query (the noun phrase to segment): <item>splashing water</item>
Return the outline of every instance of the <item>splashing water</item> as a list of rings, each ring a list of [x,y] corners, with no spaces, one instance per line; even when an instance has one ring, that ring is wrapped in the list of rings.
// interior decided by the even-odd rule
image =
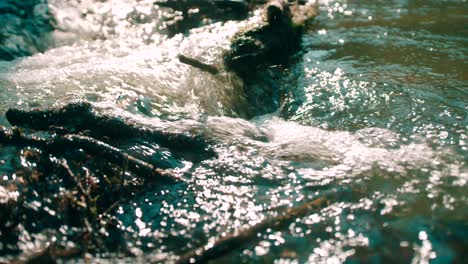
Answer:
[[[92,101],[101,111],[124,117],[143,126],[166,126],[181,133],[194,131],[215,143],[216,158],[194,161],[173,156],[171,152],[150,144],[135,144],[129,147],[140,155],[175,163],[177,168],[171,171],[187,181],[181,184],[154,187],[119,204],[112,212],[120,222],[117,226],[125,235],[125,245],[138,261],[145,262],[145,255],[170,260],[183,253],[213,242],[218,238],[277,215],[289,208],[311,200],[329,190],[339,190],[344,196],[330,202],[323,209],[298,219],[282,230],[269,230],[258,234],[259,240],[226,255],[222,260],[231,263],[250,262],[298,263],[385,262],[438,263],[463,262],[468,244],[467,179],[467,103],[466,46],[466,1],[367,1],[333,0],[320,2],[321,15],[307,29],[303,37],[303,49],[286,69],[277,69],[269,81],[285,92],[277,112],[247,120],[244,84],[230,73],[213,76],[180,63],[176,55],[182,53],[222,67],[221,55],[229,48],[231,36],[260,18],[254,15],[250,20],[213,23],[172,37],[166,35],[168,11],[148,1],[72,1],[48,0],[48,7],[56,28],[40,37],[52,40],[47,51],[9,61],[0,61],[0,109],[3,114],[10,107],[29,108],[59,106],[78,100]],[[72,225],[63,225],[55,231],[39,220],[31,227],[22,226],[22,234],[14,246],[0,240],[0,260],[14,258],[16,253],[6,250],[16,246],[19,251],[28,252],[75,232]],[[18,193],[7,191],[7,185],[19,179],[12,165],[12,148],[3,147],[0,151],[0,199],[17,199]],[[27,205],[38,214],[55,215],[60,213],[49,205],[60,190],[51,190],[47,193],[38,193]],[[119,253],[109,252],[91,257],[105,261],[119,257]],[[25,157],[17,162],[24,168],[35,167]],[[0,125],[9,125],[2,115]],[[71,241],[57,241],[66,245]]]

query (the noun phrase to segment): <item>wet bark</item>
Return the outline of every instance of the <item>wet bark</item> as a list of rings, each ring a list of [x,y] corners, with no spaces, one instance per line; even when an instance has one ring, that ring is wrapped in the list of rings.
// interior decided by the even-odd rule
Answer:
[[[61,153],[70,149],[82,149],[86,152],[92,155],[98,155],[110,162],[124,167],[130,171],[146,179],[151,180],[157,179],[163,181],[174,182],[178,180],[163,170],[159,169],[148,163],[123,152],[116,148],[105,143],[89,137],[77,135],[56,135],[49,139],[46,139],[38,137],[27,137],[17,128],[8,129],[0,126],[0,144],[18,146],[24,147],[29,146],[38,148],[49,153]]]
[[[100,114],[93,110],[91,104],[82,102],[80,103],[73,103],[61,108],[57,108],[44,110],[35,110],[27,111],[15,109],[9,109],[6,113],[7,119],[11,125],[28,128],[36,130],[50,130],[68,134],[72,133],[89,132],[95,137],[104,137],[116,139],[135,138],[145,139],[176,151],[187,152],[195,152],[202,157],[206,158],[215,156],[215,152],[211,150],[209,143],[204,140],[201,136],[191,134],[152,129],[129,121],[125,121],[118,117],[104,115]]]

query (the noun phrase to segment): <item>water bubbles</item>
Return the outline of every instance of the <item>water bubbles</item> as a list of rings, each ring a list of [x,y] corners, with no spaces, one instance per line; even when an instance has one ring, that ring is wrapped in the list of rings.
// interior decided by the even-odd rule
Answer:
[[[116,207],[115,216],[131,250],[140,249],[165,259],[179,252],[203,246],[211,247],[217,238],[226,237],[240,229],[281,214],[334,188],[347,189],[343,194],[328,201],[326,207],[312,212],[282,230],[269,229],[257,235],[260,242],[229,256],[233,262],[262,256],[277,263],[295,263],[305,256],[310,263],[366,262],[367,253],[380,258],[393,257],[386,254],[407,248],[411,253],[393,261],[429,262],[439,256],[446,233],[454,233],[447,221],[459,218],[466,203],[465,189],[468,177],[460,150],[466,150],[466,128],[464,118],[463,94],[456,91],[461,84],[447,86],[450,76],[430,77],[422,73],[438,68],[421,62],[429,50],[434,57],[441,50],[459,50],[452,40],[430,35],[432,41],[426,41],[427,33],[395,29],[394,25],[408,23],[388,16],[388,5],[379,9],[345,1],[324,1],[322,8],[333,21],[323,20],[315,35],[305,37],[305,61],[291,65],[292,79],[285,82],[292,86],[282,112],[252,120],[225,117],[226,113],[236,113],[243,105],[237,93],[223,93],[226,87],[215,77],[194,71],[179,63],[175,56],[183,50],[212,64],[228,46],[228,40],[244,22],[231,21],[193,30],[189,36],[181,34],[168,39],[157,32],[165,26],[158,18],[181,19],[182,12],[168,13],[154,7],[150,1],[131,2],[118,0],[87,5],[88,3],[49,1],[60,6],[80,6],[82,10],[62,9],[58,22],[63,29],[79,34],[83,39],[70,38],[73,45],[60,47],[20,61],[0,73],[2,83],[12,82],[18,88],[4,92],[13,98],[10,105],[34,106],[33,98],[43,107],[82,98],[101,103],[109,108],[117,108],[146,125],[157,123],[183,133],[193,131],[215,143],[217,157],[200,161],[188,161],[155,144],[133,143],[127,149],[143,157],[175,163],[178,167],[171,171],[185,181],[174,186],[154,186]],[[52,206],[57,196],[52,195],[47,199],[37,192],[33,197],[41,197],[27,204],[33,211],[56,216],[59,212]],[[0,187],[0,204],[9,199],[19,199],[20,192]],[[10,160],[1,165],[3,181],[16,182],[13,172],[7,171]],[[22,157],[17,164],[29,170],[37,165],[33,160]],[[33,249],[32,235],[24,231],[25,248]],[[83,167],[85,179],[94,180],[90,171]],[[434,235],[425,226],[443,227]],[[74,228],[68,227],[59,229],[64,236]],[[112,234],[106,229],[100,229],[107,237]],[[459,99],[445,100],[446,94]],[[408,61],[412,53],[418,61]],[[202,12],[192,8],[188,13]],[[36,229],[43,223],[32,223]],[[159,123],[159,118],[169,121]]]
[[[320,35],[324,35],[328,33],[327,32],[325,29],[321,29],[316,32]]]
[[[255,254],[258,256],[262,256],[268,254],[269,250],[269,248],[271,245],[271,243],[267,241],[261,241],[255,248]]]
[[[382,202],[384,204],[384,208],[381,210],[380,214],[382,215],[390,213],[392,211],[393,207],[398,205],[399,204],[397,199],[396,198],[396,197],[387,196],[387,197],[381,200],[381,204]]]
[[[430,260],[436,258],[437,256],[436,252],[433,251],[432,244],[428,239],[428,234],[424,231],[420,231],[418,235],[418,237],[421,241],[421,245],[419,246],[415,246],[414,249],[416,254],[415,255],[412,261],[412,263],[430,263]]]
[[[141,208],[137,208],[135,211],[135,214],[137,218],[141,218],[142,216],[142,212]]]

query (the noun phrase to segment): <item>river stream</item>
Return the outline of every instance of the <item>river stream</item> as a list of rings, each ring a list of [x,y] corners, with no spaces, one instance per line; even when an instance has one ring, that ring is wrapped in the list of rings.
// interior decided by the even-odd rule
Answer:
[[[467,22],[468,6],[464,0],[437,1],[401,0],[323,0],[319,2],[319,16],[305,28],[301,48],[286,67],[273,65],[253,89],[274,92],[259,93],[271,100],[245,98],[242,83],[228,74],[215,76],[179,62],[176,55],[186,54],[208,63],[219,64],[219,57],[229,46],[229,39],[249,21],[218,22],[170,37],[165,32],[165,11],[149,1],[49,0],[46,6],[55,20],[53,29],[36,38],[49,46],[37,48],[40,52],[0,62],[0,125],[10,126],[4,114],[9,107],[24,109],[58,107],[77,101],[91,102],[96,109],[107,114],[126,117],[142,124],[161,123],[173,130],[193,131],[217,143],[212,146],[217,155],[213,158],[180,157],[159,146],[140,142],[127,148],[149,159],[164,159],[184,181],[178,184],[157,186],[120,203],[112,212],[118,220],[125,244],[132,256],[118,251],[101,252],[72,260],[80,263],[88,258],[104,262],[114,259],[145,262],[150,254],[156,260],[170,260],[181,254],[212,242],[243,227],[250,226],[329,192],[339,194],[322,209],[297,219],[282,230],[269,230],[258,234],[258,240],[221,257],[224,263],[462,263],[468,256],[468,166],[468,121]],[[39,219],[32,220],[44,228],[24,228],[16,244],[0,239],[0,263],[59,239],[66,248],[74,243],[65,239],[73,230],[65,224],[53,229]],[[11,147],[0,147],[0,185],[15,182],[17,176],[10,165]],[[43,214],[55,215],[60,213],[47,206],[53,194],[37,193],[37,200],[28,201],[29,207]]]

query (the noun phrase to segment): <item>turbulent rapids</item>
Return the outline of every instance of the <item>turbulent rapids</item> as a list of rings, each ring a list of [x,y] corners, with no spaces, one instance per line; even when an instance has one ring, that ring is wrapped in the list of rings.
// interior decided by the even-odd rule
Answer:
[[[37,0],[25,1],[0,1],[0,61],[0,262],[55,262],[220,263],[343,263],[380,262],[409,263],[458,263],[465,259],[468,245],[467,206],[467,110],[466,75],[460,67],[463,63],[464,29],[457,26],[465,9],[456,0],[447,4],[448,17],[436,12],[440,5],[407,0],[393,6],[347,1],[228,0],[224,1]],[[434,56],[439,64],[419,59]],[[440,33],[449,19],[450,31]]]

